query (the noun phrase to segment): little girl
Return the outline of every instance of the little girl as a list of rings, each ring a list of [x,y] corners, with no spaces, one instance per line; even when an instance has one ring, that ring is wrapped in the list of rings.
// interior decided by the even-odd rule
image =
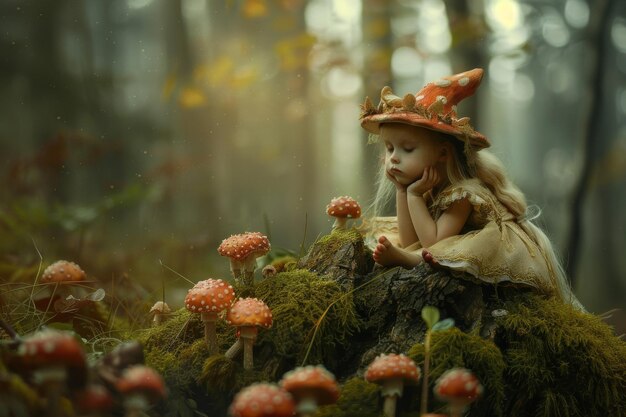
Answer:
[[[386,150],[374,210],[378,214],[382,203],[395,192],[397,218],[374,217],[368,234],[378,237],[373,254],[375,261],[384,266],[399,266],[411,268],[424,261],[493,284],[504,282],[531,286],[543,293],[556,295],[579,308],[583,309],[570,290],[563,271],[545,234],[526,217],[526,201],[520,190],[508,180],[502,165],[494,155],[483,149],[491,146],[486,137],[472,128],[467,117],[458,119],[455,107],[461,100],[473,94],[481,82],[483,69],[475,69],[430,83],[415,95],[408,94],[401,98],[394,95],[389,87],[382,88],[380,104],[375,108],[368,97],[362,107],[361,124],[366,131],[378,135]]]

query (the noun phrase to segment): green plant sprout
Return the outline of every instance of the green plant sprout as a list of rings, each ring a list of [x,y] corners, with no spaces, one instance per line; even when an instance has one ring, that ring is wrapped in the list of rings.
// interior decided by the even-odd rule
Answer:
[[[424,344],[424,355],[423,378],[420,406],[420,416],[427,414],[428,391],[430,358],[430,348],[432,332],[446,330],[454,326],[454,321],[451,317],[440,321],[440,312],[436,307],[430,306],[426,306],[422,309],[421,314],[422,318],[427,326]]]

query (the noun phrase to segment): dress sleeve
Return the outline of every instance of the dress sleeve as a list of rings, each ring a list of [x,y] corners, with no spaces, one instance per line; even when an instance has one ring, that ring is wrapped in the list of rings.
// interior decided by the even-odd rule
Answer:
[[[450,186],[442,191],[437,197],[433,203],[434,208],[441,212],[445,211],[453,202],[467,198],[470,202],[476,211],[480,211],[487,202],[481,195],[483,195],[482,188],[476,180],[468,180]]]

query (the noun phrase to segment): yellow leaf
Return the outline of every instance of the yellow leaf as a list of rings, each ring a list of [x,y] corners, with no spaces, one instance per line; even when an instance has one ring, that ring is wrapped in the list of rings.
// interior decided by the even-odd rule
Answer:
[[[169,100],[170,97],[175,87],[176,83],[176,75],[174,74],[170,74],[166,79],[162,89],[162,96],[163,100]]]
[[[242,12],[245,17],[249,19],[253,19],[262,17],[266,15],[268,11],[267,6],[265,0],[246,0],[242,6]]]
[[[179,96],[179,101],[180,105],[184,108],[194,108],[202,106],[207,102],[206,97],[204,93],[199,89],[195,87],[185,87],[181,92]]]
[[[210,86],[218,86],[222,84],[231,77],[231,75],[234,69],[234,63],[231,57],[226,56],[222,56],[210,66],[210,68],[206,75],[206,80]]]

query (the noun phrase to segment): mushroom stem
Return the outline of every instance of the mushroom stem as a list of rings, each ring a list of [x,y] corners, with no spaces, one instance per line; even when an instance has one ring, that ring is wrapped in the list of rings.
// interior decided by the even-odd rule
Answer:
[[[241,282],[241,278],[242,262],[239,261],[231,258],[230,261],[230,269],[235,282]]]
[[[66,370],[60,367],[54,367],[37,371],[34,376],[35,381],[40,383],[43,389],[46,400],[47,408],[47,416],[52,417],[57,417],[61,415],[60,410],[60,401],[66,377]]]
[[[149,403],[145,396],[140,394],[130,394],[124,401],[124,407],[126,411],[125,417],[138,417],[144,414],[142,413],[149,408]]]
[[[383,409],[383,413],[385,417],[395,417],[396,411],[397,396],[395,395],[387,395],[384,399]]]
[[[466,407],[465,403],[452,402],[449,404],[450,416],[451,417],[461,417]]]
[[[214,313],[210,313],[203,312],[201,315],[201,319],[204,324],[204,336],[208,349],[210,356],[218,353],[219,349],[216,332],[216,325],[217,315]]]
[[[240,338],[235,341],[235,343],[226,351],[225,356],[226,358],[231,359],[235,358],[241,351],[243,346],[243,341],[242,343],[241,338]]]
[[[153,322],[153,326],[156,327],[157,327],[162,324],[163,320],[163,316],[161,313],[155,312],[154,315]]]
[[[313,417],[318,407],[316,399],[313,395],[309,395],[299,399],[297,406],[297,415],[300,417]]]
[[[256,326],[242,326],[240,329],[240,338],[243,339],[244,354],[243,365],[245,370],[253,370],[253,348],[254,342],[257,332]]]
[[[347,221],[347,218],[336,218],[336,219],[332,227],[332,230],[345,230]]]

